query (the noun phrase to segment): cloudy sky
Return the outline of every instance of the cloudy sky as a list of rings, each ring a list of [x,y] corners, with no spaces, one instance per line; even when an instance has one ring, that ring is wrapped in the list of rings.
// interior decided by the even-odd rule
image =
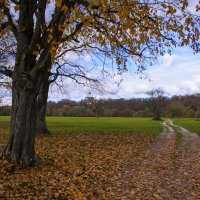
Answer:
[[[57,101],[65,98],[73,100],[79,100],[84,98],[87,96],[88,92],[92,92],[93,96],[100,98],[123,98],[144,97],[146,96],[146,92],[152,89],[156,88],[160,88],[164,90],[166,96],[200,93],[200,54],[194,54],[190,48],[185,47],[181,48],[175,49],[171,56],[167,54],[160,58],[158,64],[150,67],[146,70],[144,74],[139,75],[129,72],[123,75],[123,80],[120,85],[116,84],[116,81],[119,81],[119,77],[111,78],[107,83],[105,88],[105,92],[99,94],[99,92],[86,87],[81,86],[74,83],[69,80],[64,80],[64,86],[61,91],[55,86],[51,88],[49,96],[49,100]],[[84,61],[90,62],[90,59],[86,57]]]

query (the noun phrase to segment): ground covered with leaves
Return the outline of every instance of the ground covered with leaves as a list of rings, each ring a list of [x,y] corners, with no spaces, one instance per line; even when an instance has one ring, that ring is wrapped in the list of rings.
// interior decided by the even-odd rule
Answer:
[[[200,142],[199,137],[179,128],[182,135],[181,141],[177,143],[177,130],[170,124],[166,124],[164,133],[155,138],[148,134],[67,134],[58,134],[45,137],[37,137],[36,144],[36,149],[40,159],[40,165],[38,168],[26,170],[19,169],[17,166],[13,167],[4,160],[0,160],[0,199],[12,199],[16,200],[27,199],[57,199],[61,200],[68,199],[73,199],[77,200],[82,199],[124,199],[122,200],[141,199],[181,199],[192,199],[197,200],[200,196]],[[7,134],[7,129],[2,129],[0,139],[0,146],[5,145]]]

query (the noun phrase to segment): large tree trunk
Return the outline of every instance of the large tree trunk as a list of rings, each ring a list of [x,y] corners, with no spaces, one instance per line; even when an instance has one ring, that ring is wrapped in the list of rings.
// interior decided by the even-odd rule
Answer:
[[[48,72],[45,76],[43,81],[41,87],[38,98],[37,106],[36,127],[36,134],[45,135],[50,133],[47,127],[46,122],[46,117],[45,119],[46,113],[46,109],[48,96],[49,86],[50,85],[49,81],[49,77]]]
[[[45,78],[45,74],[50,70],[51,65],[47,64],[52,60],[51,54],[52,46],[52,41],[49,42],[48,36],[49,32],[46,29],[45,17],[46,3],[45,1],[39,1],[36,6],[34,1],[20,1],[20,7],[17,25],[13,24],[11,28],[16,38],[17,43],[15,64],[12,76],[12,102],[11,125],[10,136],[4,153],[7,158],[14,162],[21,164],[25,167],[34,166],[37,160],[36,158],[34,145],[35,141],[36,123],[36,110],[39,92],[41,88],[42,83]],[[51,26],[51,28],[55,31],[54,34],[56,34],[61,15],[62,13],[56,9],[56,17],[57,27]],[[56,25],[54,20],[50,24]],[[33,9],[35,5],[38,9]],[[35,16],[37,12],[37,18]]]
[[[36,119],[36,111],[37,99],[41,82],[41,77],[34,81],[30,80],[25,80],[23,83],[23,80],[13,81],[12,107],[11,120],[11,130],[9,139],[7,145],[5,149],[5,156],[13,162],[21,164],[25,167],[30,167],[36,165],[37,161],[34,146],[35,141]]]

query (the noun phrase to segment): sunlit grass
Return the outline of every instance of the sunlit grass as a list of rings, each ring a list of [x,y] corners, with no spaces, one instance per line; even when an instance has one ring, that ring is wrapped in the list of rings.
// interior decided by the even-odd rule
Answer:
[[[98,118],[88,117],[47,117],[47,124],[51,132],[56,133],[134,133],[145,134],[158,135],[162,130],[163,129],[160,121],[154,121],[149,118],[125,118],[121,117],[111,118],[102,117]],[[1,118],[0,116],[0,122],[4,122],[5,125],[5,123],[10,121],[10,117],[6,117],[2,116]]]

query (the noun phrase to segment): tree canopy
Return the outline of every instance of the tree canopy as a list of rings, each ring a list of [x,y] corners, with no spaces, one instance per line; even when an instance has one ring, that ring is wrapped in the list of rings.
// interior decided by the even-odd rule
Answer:
[[[1,0],[1,8],[0,12],[1,22],[1,36],[7,34],[7,29],[11,30],[17,41],[22,47],[21,51],[34,57],[35,62],[38,63],[38,67],[31,67],[33,74],[45,67],[45,61],[50,55],[52,60],[56,59],[60,56],[69,51],[74,51],[78,48],[86,48],[95,49],[92,51],[103,51],[108,58],[112,58],[118,65],[118,70],[126,70],[126,61],[131,57],[141,69],[146,63],[151,64],[158,55],[162,55],[171,49],[172,46],[190,45],[196,53],[199,49],[197,41],[199,40],[199,18],[191,15],[188,10],[188,0],[164,1],[156,1],[152,0],[148,1],[138,0],[121,1],[101,0],[90,1],[84,0],[69,1],[63,0],[52,1],[42,0],[28,1],[6,0]],[[21,53],[18,53],[15,61],[20,62]]]

